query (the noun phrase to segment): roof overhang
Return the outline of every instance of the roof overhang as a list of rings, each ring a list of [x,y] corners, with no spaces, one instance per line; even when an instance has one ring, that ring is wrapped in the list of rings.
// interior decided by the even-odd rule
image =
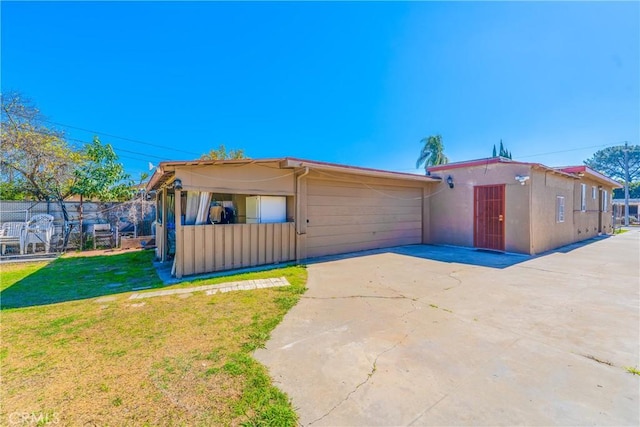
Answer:
[[[614,188],[621,188],[624,186],[616,181],[592,169],[585,165],[580,165],[578,166],[571,166],[559,168],[558,169],[578,177],[587,177],[596,181],[601,184],[608,185]]]
[[[192,166],[228,165],[275,163],[282,169],[287,169],[306,168],[330,172],[343,173],[374,177],[418,181],[426,183],[437,183],[441,181],[440,178],[421,175],[345,165],[287,157],[285,158],[259,159],[210,160],[168,161],[159,164],[146,186],[147,191],[156,190],[166,185],[171,184],[175,176],[176,169]]]
[[[441,179],[424,175],[390,171],[370,168],[351,166],[325,162],[313,161],[295,158],[284,158],[281,164],[285,168],[307,168],[311,169],[360,175],[383,178],[410,180],[431,183],[440,183]]]
[[[577,177],[570,173],[565,172],[556,168],[552,168],[539,163],[521,162],[502,157],[493,157],[491,158],[486,158],[460,162],[450,163],[434,166],[428,168],[429,172],[438,172],[442,171],[466,168],[482,166],[486,166],[495,164],[522,165],[567,177],[567,178],[576,179]]]

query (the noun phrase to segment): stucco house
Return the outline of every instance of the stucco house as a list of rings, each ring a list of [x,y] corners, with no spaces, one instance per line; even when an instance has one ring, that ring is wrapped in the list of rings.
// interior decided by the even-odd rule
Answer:
[[[206,160],[161,162],[147,185],[147,191],[156,191],[156,254],[161,261],[173,260],[172,273],[177,277],[188,275],[305,259],[312,257],[412,244],[437,243],[533,254],[611,231],[610,193],[617,183],[585,167],[556,169],[533,163],[514,162],[508,159],[496,158],[456,163],[430,168],[430,175],[419,175],[290,158],[272,159]]]
[[[442,190],[434,192],[430,201],[430,243],[455,245],[529,254],[536,254],[568,244],[613,231],[611,202],[613,189],[621,187],[619,183],[585,166],[553,168],[537,163],[520,162],[500,157],[447,164],[429,168],[429,172],[452,182],[454,186],[450,191]]]
[[[636,198],[629,198],[629,212],[630,224],[638,223],[640,220],[640,199]],[[619,225],[624,223],[625,209],[625,198],[613,199],[613,200],[614,216],[617,220]]]

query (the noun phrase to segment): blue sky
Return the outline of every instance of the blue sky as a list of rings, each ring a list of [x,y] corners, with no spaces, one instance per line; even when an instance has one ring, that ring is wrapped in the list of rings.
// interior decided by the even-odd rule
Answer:
[[[146,145],[100,134],[101,140],[112,144],[130,173],[135,176],[146,170],[148,161],[192,159],[221,144],[242,149],[252,158],[289,156],[414,173],[422,137],[440,133],[451,162],[491,156],[492,147],[502,139],[515,159],[554,165],[580,164],[597,149],[627,141],[640,145],[640,6],[638,2],[447,2],[257,2],[180,2],[1,2],[1,73],[2,91],[17,90],[32,98],[44,113],[73,139],[90,141],[94,134],[69,127],[83,128],[152,144]]]

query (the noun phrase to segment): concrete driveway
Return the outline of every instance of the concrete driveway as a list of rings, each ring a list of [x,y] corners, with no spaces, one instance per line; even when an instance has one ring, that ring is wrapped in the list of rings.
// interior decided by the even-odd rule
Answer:
[[[628,373],[625,367],[639,367],[640,316],[639,311],[640,233],[635,229],[624,234],[579,245],[536,258],[430,246],[414,246],[309,264],[308,291],[273,333],[266,349],[256,351],[256,357],[268,367],[276,384],[290,395],[304,425],[640,425],[640,376]]]

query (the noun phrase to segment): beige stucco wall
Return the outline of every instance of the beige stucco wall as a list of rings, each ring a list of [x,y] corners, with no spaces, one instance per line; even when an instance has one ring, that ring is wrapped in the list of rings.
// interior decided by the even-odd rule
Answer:
[[[505,248],[507,252],[530,253],[530,219],[529,206],[531,185],[528,181],[525,185],[520,185],[515,179],[516,175],[530,176],[530,166],[513,164],[490,164],[486,165],[438,171],[435,175],[443,177],[443,182],[432,189],[432,193],[429,200],[430,243],[455,245],[460,246],[473,247],[474,217],[474,186],[505,184]],[[449,188],[445,181],[448,176],[452,176],[454,183],[454,189]]]
[[[536,254],[573,242],[573,207],[575,203],[574,192],[575,180],[571,178],[543,169],[533,170],[531,181],[533,202],[531,211],[532,223],[531,231],[532,235],[532,244],[531,253]],[[565,222],[557,222],[557,196],[565,197]]]
[[[608,233],[612,231],[611,203],[608,203],[607,212],[602,212],[602,184],[586,176],[579,179],[534,165],[501,163],[437,171],[444,180],[433,191],[430,201],[430,231],[429,242],[434,243],[473,247],[473,206],[473,186],[505,184],[505,250],[511,252],[537,254],[565,245],[593,237],[601,233]],[[565,197],[565,218],[563,222],[557,222],[557,196]],[[586,211],[581,211],[581,183],[586,184]],[[530,176],[523,186],[514,179],[516,175]],[[451,190],[444,181],[451,175],[456,185]],[[609,198],[612,190],[611,186],[604,186]],[[596,187],[596,199],[592,194],[592,187]]]
[[[596,186],[596,194],[598,186],[595,182],[584,178],[579,181],[576,181],[574,187],[574,196],[573,217],[574,221],[573,236],[574,241],[579,241],[596,236],[599,232],[599,227],[598,220],[600,213],[600,198],[597,193],[594,200],[592,196],[592,187]],[[586,188],[586,210],[581,212],[581,184],[585,184]]]
[[[608,234],[613,233],[613,199],[612,195],[614,190],[613,186],[607,185],[609,186],[603,186],[603,189],[608,191],[606,197],[608,198],[606,211],[602,211],[600,214],[602,219],[601,226],[601,232]],[[600,198],[599,203],[602,208],[602,199],[604,193],[600,192]]]
[[[568,244],[591,238],[601,234],[611,233],[612,228],[611,207],[609,202],[606,213],[602,211],[602,184],[586,176],[578,179],[567,178],[550,172],[539,171],[535,174],[534,193],[537,203],[533,205],[533,224],[532,228],[533,242],[532,253],[541,253]],[[565,196],[565,221],[561,223],[556,222],[556,196]],[[581,210],[581,184],[586,184],[586,210]],[[604,186],[609,198],[612,190],[610,186]],[[595,187],[595,199],[593,195],[593,187]]]

